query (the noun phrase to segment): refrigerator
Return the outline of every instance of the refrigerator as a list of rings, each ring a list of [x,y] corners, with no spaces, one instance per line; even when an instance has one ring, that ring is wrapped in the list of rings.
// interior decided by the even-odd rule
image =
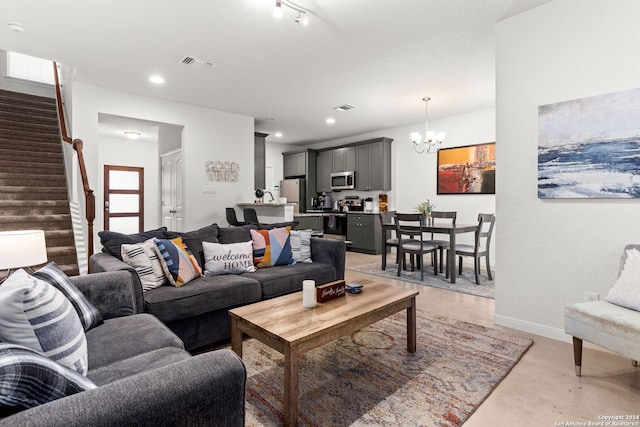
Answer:
[[[294,214],[302,212],[306,212],[306,198],[305,179],[301,178],[296,178],[292,179],[285,179],[281,181],[280,190],[280,197],[284,197],[287,199],[287,203],[295,203],[294,210]]]

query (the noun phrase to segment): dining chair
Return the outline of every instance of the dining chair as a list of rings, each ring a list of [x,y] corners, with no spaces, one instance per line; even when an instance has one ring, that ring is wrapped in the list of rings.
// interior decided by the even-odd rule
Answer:
[[[437,276],[437,264],[435,260],[437,246],[424,241],[423,234],[421,228],[423,215],[420,213],[404,214],[396,213],[395,217],[396,235],[398,239],[398,268],[397,275],[401,276],[401,270],[405,264],[404,260],[405,254],[416,255],[417,259],[417,263],[421,272],[421,280],[424,280],[424,268],[423,255],[426,253],[431,253],[434,272]],[[411,266],[413,272],[414,270],[413,255],[411,258]]]
[[[379,212],[379,217],[381,222],[382,228],[382,270],[386,269],[387,252],[387,248],[392,247],[396,247],[396,264],[399,260],[398,249],[398,239],[395,235],[395,230],[391,231],[388,227],[384,227],[384,225],[389,225],[394,224],[394,218],[396,214],[396,211],[388,211],[384,212]],[[394,235],[390,236],[392,232]]]
[[[445,240],[441,239],[434,239],[434,234],[438,234],[431,232],[431,239],[427,241],[433,244],[438,247],[439,255],[439,270],[441,274],[443,271],[443,254],[445,249],[449,250],[450,244],[448,239]],[[455,211],[432,211],[431,216],[434,220],[439,219],[443,220],[446,219],[451,221],[451,225],[455,227],[456,222],[457,212]]]
[[[230,226],[240,226],[245,225],[248,223],[238,221],[237,218],[236,214],[235,209],[231,207],[227,207],[226,210],[226,217],[227,221]]]
[[[478,214],[478,227],[475,233],[475,245],[461,244],[456,244],[455,253],[458,257],[458,274],[462,275],[462,261],[464,256],[470,257],[474,257],[474,269],[476,284],[480,284],[479,276],[480,272],[480,258],[485,256],[486,262],[487,275],[489,280],[493,280],[490,265],[490,245],[492,234],[496,219],[494,214]],[[447,266],[447,278],[448,276],[448,270],[449,266]],[[455,268],[453,265],[451,268]]]
[[[259,224],[259,220],[258,219],[256,210],[253,208],[243,208],[244,220],[247,223]]]

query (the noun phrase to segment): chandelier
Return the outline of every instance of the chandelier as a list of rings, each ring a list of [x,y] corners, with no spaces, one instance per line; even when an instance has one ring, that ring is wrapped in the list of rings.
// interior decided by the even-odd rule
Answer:
[[[428,97],[425,97],[421,100],[425,101],[425,133],[424,140],[419,132],[412,132],[411,135],[414,150],[418,153],[436,153],[440,148],[440,146],[444,140],[445,136],[444,132],[429,131],[428,126],[428,101],[432,98]]]

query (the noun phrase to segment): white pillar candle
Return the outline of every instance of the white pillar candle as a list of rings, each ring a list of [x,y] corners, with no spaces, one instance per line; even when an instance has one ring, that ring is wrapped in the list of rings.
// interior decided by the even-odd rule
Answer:
[[[316,298],[315,281],[313,280],[303,280],[303,307],[314,307],[316,302]]]

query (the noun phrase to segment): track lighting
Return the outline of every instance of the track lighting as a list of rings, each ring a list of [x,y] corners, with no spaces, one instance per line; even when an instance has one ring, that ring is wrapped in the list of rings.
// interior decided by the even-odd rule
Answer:
[[[293,10],[298,13],[297,16],[294,20],[295,22],[300,24],[305,27],[309,25],[309,18],[307,12],[307,10],[297,5],[290,1],[280,0],[276,0],[274,9],[272,14],[274,18],[281,19],[283,15],[282,5],[283,5]]]

